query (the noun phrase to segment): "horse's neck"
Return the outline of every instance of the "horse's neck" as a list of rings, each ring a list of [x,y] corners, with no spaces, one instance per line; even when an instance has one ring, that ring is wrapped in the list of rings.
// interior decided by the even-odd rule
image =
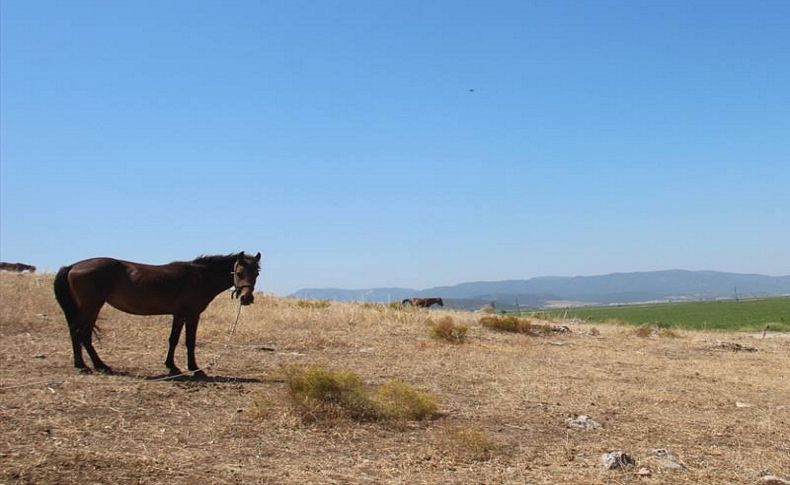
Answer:
[[[233,286],[233,280],[232,273],[233,265],[232,263],[226,268],[220,266],[208,267],[204,269],[207,277],[210,282],[211,290],[214,296],[217,295]]]

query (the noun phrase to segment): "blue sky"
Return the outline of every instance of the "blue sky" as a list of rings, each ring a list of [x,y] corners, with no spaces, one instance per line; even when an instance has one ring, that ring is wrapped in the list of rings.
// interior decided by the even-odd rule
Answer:
[[[433,286],[471,281],[682,268],[790,275],[790,1],[515,1],[511,2],[221,1],[120,2],[3,0],[0,89],[0,259],[33,263],[46,270],[98,255],[155,263],[244,250],[265,254],[261,290],[285,294],[303,287]]]

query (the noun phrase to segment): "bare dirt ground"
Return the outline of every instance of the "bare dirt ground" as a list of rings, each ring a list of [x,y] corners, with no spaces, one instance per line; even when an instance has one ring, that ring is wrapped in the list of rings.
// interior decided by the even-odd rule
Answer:
[[[312,305],[258,295],[255,304],[242,310],[240,325],[231,339],[225,338],[235,316],[236,302],[221,294],[204,314],[198,334],[198,362],[205,365],[220,355],[211,380],[155,381],[150,378],[163,376],[169,317],[135,317],[105,308],[99,321],[104,333],[97,347],[105,362],[126,375],[78,375],[73,367],[66,323],[51,293],[51,275],[0,274],[0,483],[620,483],[756,483],[767,473],[790,478],[790,339],[731,333],[677,332],[678,336],[639,337],[628,327],[570,324],[571,333],[537,337],[491,331],[478,324],[479,315],[346,304]],[[394,377],[433,394],[439,398],[441,417],[432,421],[403,423],[336,421],[305,424],[290,408],[281,369],[290,364],[312,364],[357,372],[371,387]],[[427,319],[445,315],[469,327],[467,344],[455,345],[429,337]],[[606,470],[599,464],[602,452],[626,450],[638,463],[623,470]],[[597,430],[568,429],[566,419],[583,414],[602,424]],[[659,448],[668,449],[685,467],[672,468],[652,453]],[[727,341],[757,348],[754,352],[726,350],[716,342]],[[181,345],[176,356],[182,368],[184,351]]]

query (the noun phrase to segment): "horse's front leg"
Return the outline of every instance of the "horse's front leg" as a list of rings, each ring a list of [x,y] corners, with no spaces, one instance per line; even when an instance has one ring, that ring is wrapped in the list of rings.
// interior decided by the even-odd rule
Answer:
[[[187,358],[188,367],[189,371],[193,371],[193,375],[197,377],[207,377],[204,371],[200,370],[196,363],[195,354],[196,334],[199,321],[199,315],[195,316],[190,316],[186,318],[186,336]]]
[[[181,370],[174,364],[174,358],[175,350],[177,346],[185,320],[183,316],[177,314],[173,316],[173,320],[171,332],[169,339],[169,347],[165,363],[166,366],[169,370],[170,375],[176,375],[181,374]]]

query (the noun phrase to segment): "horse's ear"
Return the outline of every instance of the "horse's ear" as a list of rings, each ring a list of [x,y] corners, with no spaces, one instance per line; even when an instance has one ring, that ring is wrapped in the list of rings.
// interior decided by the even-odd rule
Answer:
[[[259,262],[261,258],[261,254],[262,253],[258,252],[255,258],[255,261],[258,262]]]
[[[243,260],[245,256],[244,251],[241,251],[237,256],[237,260],[240,261],[242,261]]]

